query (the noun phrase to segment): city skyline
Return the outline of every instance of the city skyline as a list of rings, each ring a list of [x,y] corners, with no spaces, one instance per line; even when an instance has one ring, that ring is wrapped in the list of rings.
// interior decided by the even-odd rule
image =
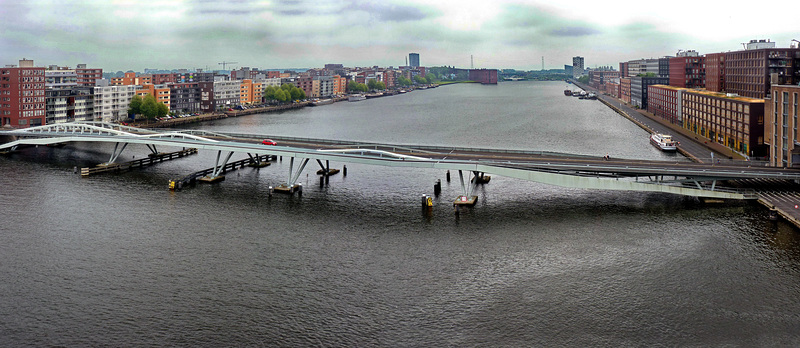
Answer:
[[[672,55],[679,50],[694,49],[701,54],[741,50],[741,43],[754,39],[769,39],[786,48],[798,36],[790,21],[770,21],[775,7],[719,6],[712,3],[677,1],[658,11],[647,12],[620,1],[551,4],[540,1],[419,1],[284,1],[279,3],[251,0],[219,2],[204,0],[166,1],[147,5],[131,1],[13,1],[2,4],[1,64],[15,64],[21,58],[33,59],[39,65],[75,65],[82,63],[108,71],[187,68],[221,69],[220,62],[237,62],[227,67],[294,68],[320,67],[327,63],[340,63],[346,66],[401,66],[410,52],[418,52],[423,66],[447,65],[469,67],[473,56],[475,68],[511,68],[523,70],[540,70],[545,56],[545,69],[561,68],[571,63],[573,55],[586,57],[586,67],[615,66],[621,61]],[[800,6],[791,2],[782,2],[782,9],[791,10]]]

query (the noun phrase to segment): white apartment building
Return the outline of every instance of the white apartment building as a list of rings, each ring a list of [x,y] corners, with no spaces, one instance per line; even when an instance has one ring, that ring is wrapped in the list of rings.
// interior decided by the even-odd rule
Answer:
[[[133,85],[125,86],[114,86],[94,87],[94,119],[106,122],[120,121],[128,118],[127,112],[131,100],[135,94],[137,86]]]

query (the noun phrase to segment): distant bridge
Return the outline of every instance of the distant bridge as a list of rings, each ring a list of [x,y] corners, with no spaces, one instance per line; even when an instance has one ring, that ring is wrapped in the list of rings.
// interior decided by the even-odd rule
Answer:
[[[800,180],[800,170],[769,167],[756,167],[640,160],[611,159],[607,160],[601,157],[538,151],[534,151],[384,144],[349,141],[195,131],[149,130],[99,122],[75,122],[34,127],[18,130],[0,129],[0,137],[9,140],[0,146],[0,151],[12,151],[21,146],[58,144],[72,142],[103,142],[115,145],[108,162],[113,164],[128,144],[144,144],[155,154],[158,146],[193,148],[217,152],[215,168],[223,168],[234,152],[254,155],[276,155],[290,158],[288,178],[282,185],[295,186],[308,161],[314,159],[325,169],[321,161],[401,167],[427,168],[459,171],[464,196],[470,197],[479,180],[469,180],[472,175],[490,174],[571,188],[659,192],[710,198],[737,199],[757,199],[755,192],[721,187],[716,183],[727,180],[758,179]],[[278,142],[277,146],[261,145],[263,138],[271,138]],[[213,176],[222,174],[215,170]],[[463,172],[468,173],[465,181]]]

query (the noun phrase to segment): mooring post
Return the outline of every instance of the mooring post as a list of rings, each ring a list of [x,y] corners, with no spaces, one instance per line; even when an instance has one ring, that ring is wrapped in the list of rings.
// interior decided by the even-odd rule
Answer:
[[[346,176],[347,174],[347,169],[346,165],[344,166],[343,167],[343,176]]]
[[[449,182],[450,182],[451,178],[450,177],[450,172],[448,169],[446,172],[446,181]]]
[[[435,196],[439,196],[441,192],[441,180],[439,179],[438,178],[434,186],[434,192]]]

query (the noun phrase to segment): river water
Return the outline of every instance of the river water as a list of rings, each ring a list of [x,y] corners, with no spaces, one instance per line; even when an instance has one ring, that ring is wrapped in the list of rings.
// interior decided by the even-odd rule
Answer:
[[[268,195],[268,188],[287,179],[288,158],[265,168],[232,171],[222,183],[168,192],[167,181],[213,165],[215,154],[207,152],[129,173],[82,178],[72,170],[108,160],[112,145],[74,144],[60,148],[34,147],[0,159],[0,346],[65,346],[488,347],[569,346],[800,346],[800,238],[796,229],[782,222],[768,222],[764,208],[746,203],[704,204],[694,199],[663,194],[577,190],[497,177],[478,189],[479,204],[456,215],[450,202],[460,193],[461,185],[437,170],[348,165],[348,176],[336,175],[321,187],[311,162],[301,178],[305,188],[302,196]],[[246,133],[413,144],[542,150],[632,158],[686,161],[680,156],[663,154],[648,144],[646,133],[598,102],[563,97],[563,82],[514,82],[495,86],[455,85],[379,99],[213,121],[193,128]],[[432,194],[434,181],[441,178],[444,188],[430,213],[420,209],[420,194]],[[130,145],[120,161],[146,155],[146,148]]]

